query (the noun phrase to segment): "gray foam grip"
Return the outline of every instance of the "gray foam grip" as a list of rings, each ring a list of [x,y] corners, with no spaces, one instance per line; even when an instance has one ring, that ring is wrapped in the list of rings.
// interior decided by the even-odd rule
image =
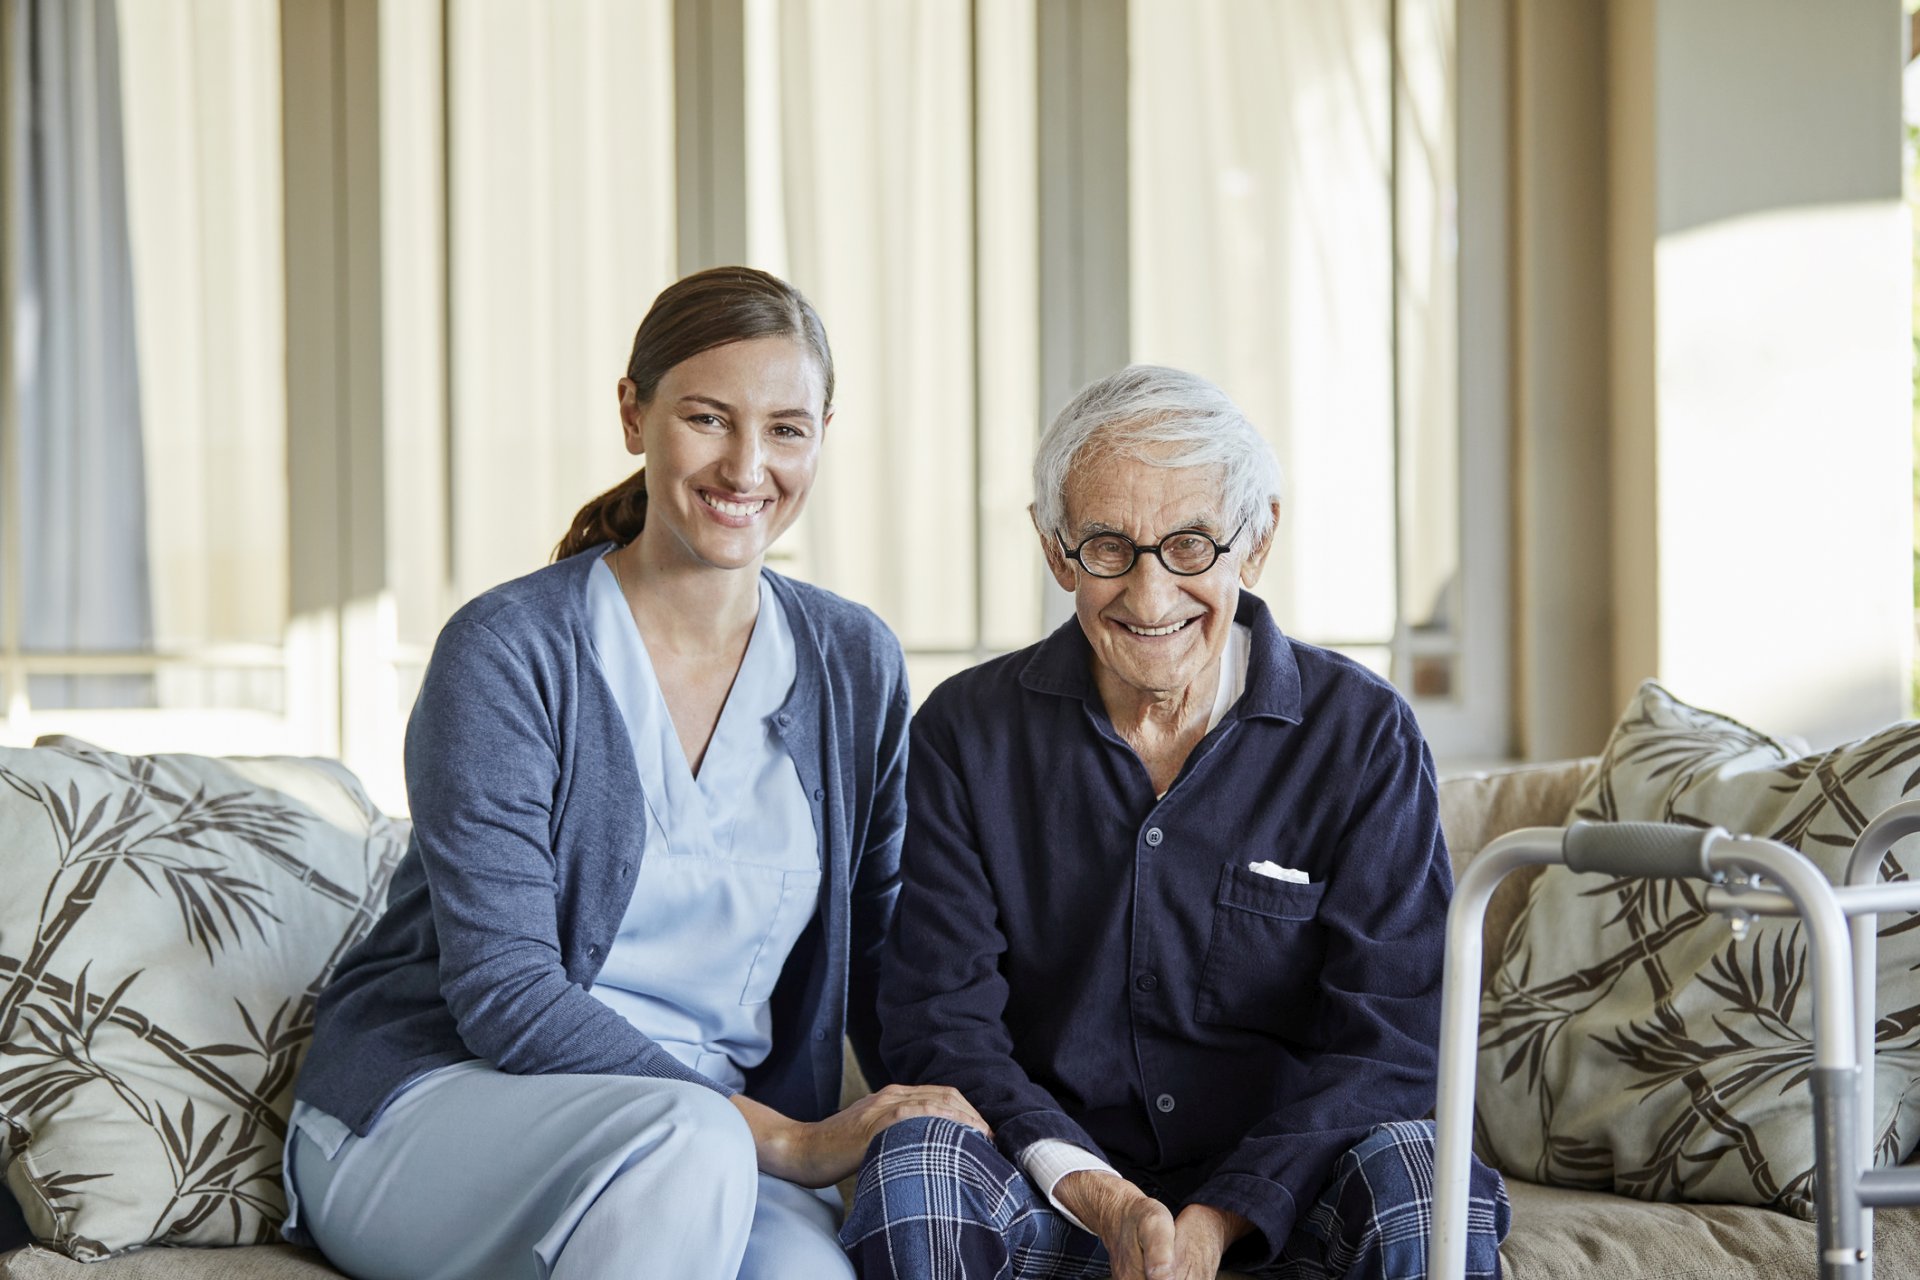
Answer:
[[[1718,828],[1704,829],[1671,824],[1642,822],[1598,823],[1581,821],[1568,828],[1563,839],[1563,857],[1569,869],[1615,875],[1664,878],[1685,877],[1711,878],[1705,849],[1710,838],[1721,833]]]

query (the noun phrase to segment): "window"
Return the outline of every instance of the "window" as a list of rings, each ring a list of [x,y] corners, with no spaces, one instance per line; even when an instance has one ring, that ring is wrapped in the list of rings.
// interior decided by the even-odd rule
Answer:
[[[400,809],[399,736],[435,633],[458,602],[540,564],[582,501],[629,473],[613,403],[634,326],[654,292],[687,269],[743,259],[790,277],[821,307],[835,346],[841,388],[818,493],[775,564],[873,605],[904,640],[917,692],[978,659],[1029,643],[1066,616],[1026,518],[1031,454],[1041,423],[1079,384],[1132,358],[1182,364],[1221,381],[1271,436],[1287,470],[1282,540],[1261,589],[1289,632],[1348,650],[1407,689],[1440,753],[1493,757],[1506,751],[1502,22],[1479,0],[1129,0],[717,0],[451,0],[443,6],[198,7],[183,0],[122,1],[116,31],[75,32],[95,58],[101,169],[62,198],[109,213],[122,180],[125,308],[60,276],[47,211],[8,204],[8,299],[24,330],[76,344],[130,314],[138,435],[87,446],[114,466],[76,466],[52,421],[128,422],[45,400],[44,351],[23,343],[7,380],[0,622],[9,743],[66,730],[124,749],[336,752]],[[9,175],[26,174],[25,119],[48,106],[18,95],[6,129]],[[72,299],[82,328],[60,338],[47,298]],[[45,76],[10,29],[8,69]],[[87,251],[112,262],[112,217]]]
[[[1259,589],[1288,633],[1344,652],[1392,679],[1409,694],[1439,747],[1494,756],[1504,752],[1503,677],[1463,663],[1469,639],[1481,652],[1502,648],[1502,557],[1464,557],[1461,386],[1457,18],[1455,0],[1306,0],[1278,7],[1255,0],[1132,0],[1130,14],[1129,181],[1132,356],[1198,370],[1226,386],[1275,446],[1286,480],[1279,536]]]

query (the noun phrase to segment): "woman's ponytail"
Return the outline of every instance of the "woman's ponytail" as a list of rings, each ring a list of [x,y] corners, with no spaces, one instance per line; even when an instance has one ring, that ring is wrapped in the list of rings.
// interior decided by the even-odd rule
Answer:
[[[566,534],[554,548],[553,559],[558,561],[608,541],[625,544],[638,537],[644,525],[647,505],[644,467],[619,484],[590,500],[573,518]]]

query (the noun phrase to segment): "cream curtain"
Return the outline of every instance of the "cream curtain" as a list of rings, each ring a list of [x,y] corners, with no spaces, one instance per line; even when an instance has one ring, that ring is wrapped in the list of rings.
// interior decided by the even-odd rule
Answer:
[[[20,580],[11,596],[22,615],[13,621],[26,652],[139,651],[152,640],[139,375],[131,315],[134,281],[128,258],[127,202],[120,101],[119,34],[112,0],[14,0],[8,7],[7,188],[12,194],[10,259],[16,271],[6,306],[18,416],[11,490],[0,497],[21,534]],[[153,700],[152,682],[142,677],[44,677],[29,681],[30,698],[43,707],[142,705]]]
[[[877,609],[911,649],[971,650],[976,637],[973,151],[970,81],[971,7],[967,0],[765,0],[749,7],[750,27],[778,34],[749,65],[750,86],[777,85],[777,112],[749,110],[750,120],[778,119],[778,137],[749,136],[758,264],[788,275],[819,307],[834,345],[838,380],[837,405],[815,494],[787,553],[795,571]]]
[[[623,450],[615,397],[635,328],[655,294],[675,278],[672,32],[669,0],[455,0],[448,11],[452,452],[450,462],[455,596],[462,599],[541,566],[584,500],[630,473],[638,463]]]
[[[1418,641],[1436,641],[1431,657],[1442,661],[1460,641],[1461,599],[1458,278],[1456,0],[1401,0],[1396,33],[1400,48],[1399,137],[1395,167],[1400,231],[1398,246],[1402,559],[1402,625]]]
[[[136,289],[134,316],[142,367],[141,412],[147,459],[147,527],[151,548],[156,645],[163,651],[192,653],[222,646],[282,646],[288,607],[285,333],[278,5],[235,5],[221,0],[120,0],[129,210]],[[171,671],[161,672],[161,706],[231,705],[279,711],[285,698],[279,671]]]
[[[1283,460],[1285,491],[1279,539],[1261,587],[1284,627],[1306,639],[1338,642],[1385,670],[1396,627],[1396,516],[1389,0],[1131,0],[1130,19],[1132,340],[1136,359],[1187,367],[1220,382],[1261,427]]]

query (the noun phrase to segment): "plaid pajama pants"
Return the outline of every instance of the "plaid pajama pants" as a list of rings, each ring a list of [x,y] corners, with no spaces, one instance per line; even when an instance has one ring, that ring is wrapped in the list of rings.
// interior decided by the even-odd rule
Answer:
[[[862,1280],[1091,1280],[1108,1275],[1106,1252],[1098,1239],[1061,1216],[1023,1173],[979,1132],[944,1119],[925,1118],[894,1125],[873,1140],[841,1238]],[[1431,1122],[1383,1123],[1337,1161],[1332,1178],[1318,1201],[1301,1216],[1275,1263],[1250,1274],[1277,1280],[1424,1280],[1434,1177],[1434,1131]],[[1470,1277],[1499,1277],[1498,1246],[1510,1226],[1510,1209],[1500,1176],[1475,1159],[1471,1175],[1467,1272]]]

